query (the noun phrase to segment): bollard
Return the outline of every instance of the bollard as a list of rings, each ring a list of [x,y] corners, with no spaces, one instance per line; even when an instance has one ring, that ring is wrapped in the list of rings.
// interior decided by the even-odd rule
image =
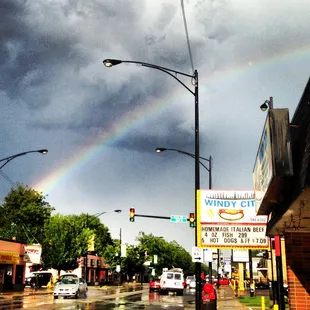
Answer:
[[[279,310],[279,308],[278,304],[274,304],[273,310]]]
[[[265,310],[265,298],[263,295],[261,298],[261,302],[262,310]]]

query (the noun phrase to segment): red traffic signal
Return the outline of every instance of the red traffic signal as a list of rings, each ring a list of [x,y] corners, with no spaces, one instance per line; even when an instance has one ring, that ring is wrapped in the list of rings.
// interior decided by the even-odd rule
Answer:
[[[130,208],[130,222],[134,222],[135,220],[135,209],[134,208]]]
[[[189,218],[189,224],[191,228],[194,228],[195,226],[195,214],[194,213],[190,213]]]

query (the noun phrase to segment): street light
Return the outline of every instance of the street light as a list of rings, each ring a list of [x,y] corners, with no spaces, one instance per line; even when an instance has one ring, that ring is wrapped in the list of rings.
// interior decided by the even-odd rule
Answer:
[[[200,156],[199,159],[199,163],[208,171],[209,175],[209,189],[212,189],[212,157],[210,156],[207,158]],[[171,148],[157,148],[154,150],[158,153],[166,151],[174,151],[191,157],[195,159],[195,155],[191,153],[177,149]],[[208,269],[209,267],[209,282],[212,283],[212,262],[209,262]],[[200,160],[204,160],[208,162],[208,167],[204,165],[204,163]],[[195,215],[197,221],[197,213]],[[197,222],[196,223],[195,227],[197,227]],[[219,255],[219,251],[218,249],[218,253]]]
[[[119,209],[114,209],[116,210],[104,211],[100,213],[97,213],[90,215],[87,213],[86,214],[86,228],[88,228],[89,222],[89,216],[90,216],[94,219],[99,217],[104,214],[112,212],[119,213],[120,213],[123,211]],[[85,267],[85,280],[87,284],[88,276],[88,245],[87,247],[87,251],[86,251],[84,263]]]
[[[195,114],[195,152],[194,156],[195,160],[195,208],[195,214],[197,214],[198,207],[197,200],[197,194],[200,189],[200,170],[199,153],[200,149],[199,138],[199,107],[198,84],[198,72],[196,69],[192,75],[191,75],[164,67],[138,61],[125,61],[114,59],[107,59],[102,62],[107,67],[111,67],[122,63],[126,63],[135,64],[154,69],[161,71],[169,75],[177,81],[194,96]],[[200,287],[196,291],[196,309],[200,310],[201,306],[202,293],[200,288],[201,286],[201,263],[196,261],[195,265],[196,281],[196,287]],[[194,87],[194,91],[192,90],[179,79],[177,75],[188,77],[191,79],[191,82]],[[195,230],[195,246],[199,245],[198,244],[197,235],[197,224]]]
[[[269,109],[273,109],[273,97],[270,97],[269,100],[265,100],[265,101],[260,107],[260,108],[262,111],[266,111],[268,108],[269,106]]]
[[[213,188],[212,187],[212,157],[210,156],[207,158],[200,156],[199,159],[199,164],[203,166],[209,173],[209,189]],[[160,153],[166,151],[174,151],[191,157],[195,159],[195,155],[192,153],[191,153],[177,149],[171,148],[157,148],[154,150],[158,153]],[[204,163],[200,160],[204,160],[208,162],[208,168]]]
[[[1,165],[0,168],[1,169],[9,162],[15,158],[18,157],[25,155],[29,153],[40,153],[44,155],[49,152],[48,151],[47,149],[39,149],[41,150],[36,150],[23,152],[7,157],[0,160],[0,162],[6,161]]]

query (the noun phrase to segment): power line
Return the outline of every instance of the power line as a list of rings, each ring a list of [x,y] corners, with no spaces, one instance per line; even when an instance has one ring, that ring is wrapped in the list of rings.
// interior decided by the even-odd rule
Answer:
[[[2,171],[0,169],[0,173],[3,177],[4,178],[12,185],[16,188],[18,188],[18,185],[8,176]]]
[[[192,72],[194,72],[194,68],[191,49],[189,38],[187,24],[185,13],[184,4],[183,0],[181,0],[181,4],[182,10],[183,19],[185,30],[186,37],[187,41],[187,43],[189,54],[192,70]]]

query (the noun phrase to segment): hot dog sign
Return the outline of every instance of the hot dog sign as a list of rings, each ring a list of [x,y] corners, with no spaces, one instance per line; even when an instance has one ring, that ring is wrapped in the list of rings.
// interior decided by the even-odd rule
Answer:
[[[266,235],[267,216],[256,216],[255,206],[254,191],[218,190],[200,190],[197,195],[198,203],[197,225],[198,241],[200,247],[208,248],[212,247],[219,248],[259,248],[263,249],[268,247],[268,239]]]

